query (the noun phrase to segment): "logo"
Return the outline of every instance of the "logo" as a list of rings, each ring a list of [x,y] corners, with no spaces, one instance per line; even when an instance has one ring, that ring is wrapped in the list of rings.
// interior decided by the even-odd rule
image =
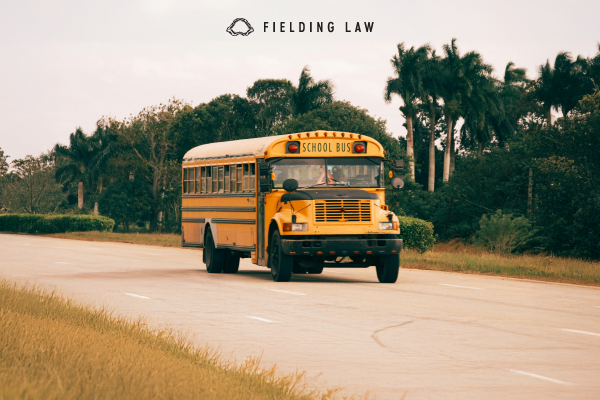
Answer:
[[[243,18],[236,18],[227,29],[226,31],[233,36],[239,36],[237,35],[247,36],[253,32],[255,32],[253,28],[247,20]]]

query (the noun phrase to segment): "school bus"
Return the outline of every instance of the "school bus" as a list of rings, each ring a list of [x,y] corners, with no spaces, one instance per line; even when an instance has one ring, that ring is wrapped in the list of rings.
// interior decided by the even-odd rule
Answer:
[[[375,266],[379,282],[392,284],[397,280],[402,242],[397,236],[400,232],[398,219],[385,204],[384,173],[385,152],[380,143],[369,137],[357,133],[322,131],[314,131],[285,135],[206,144],[193,148],[185,154],[182,164],[182,247],[203,247],[203,260],[209,273],[237,273],[241,258],[251,258],[252,263],[269,268],[275,282],[289,281],[293,274],[319,274],[326,268],[362,268]],[[394,170],[401,172],[402,161],[392,161]],[[396,176],[391,185],[399,189],[403,182]]]

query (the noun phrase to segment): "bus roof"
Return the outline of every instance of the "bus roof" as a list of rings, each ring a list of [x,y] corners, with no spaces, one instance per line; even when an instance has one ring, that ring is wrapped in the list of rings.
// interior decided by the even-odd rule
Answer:
[[[371,148],[368,152],[370,156],[375,156],[384,157],[385,152],[379,142],[369,137],[353,133],[335,131],[314,131],[293,134],[247,139],[243,139],[232,141],[211,143],[195,147],[188,151],[183,157],[183,161],[192,161],[239,157],[249,156],[264,157],[269,150],[269,156],[273,156],[280,151],[273,149],[278,142],[286,142],[290,140],[301,141],[305,141],[318,139],[322,140],[353,141],[359,140],[366,141],[375,145],[375,148]]]

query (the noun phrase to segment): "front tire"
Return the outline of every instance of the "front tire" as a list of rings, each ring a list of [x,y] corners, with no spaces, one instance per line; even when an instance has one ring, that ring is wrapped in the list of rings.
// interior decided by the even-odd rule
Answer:
[[[206,267],[208,273],[222,273],[224,265],[227,258],[227,251],[220,249],[216,249],[213,237],[210,229],[207,233],[206,240],[205,253],[204,255]]]
[[[271,237],[271,240],[269,246],[269,265],[271,269],[272,278],[276,282],[286,282],[290,281],[292,274],[294,262],[294,257],[283,253],[281,243],[281,237],[279,231],[275,231]]]
[[[379,263],[376,265],[377,276],[380,283],[396,283],[398,276],[400,263],[400,259],[399,255],[385,255],[380,257]]]

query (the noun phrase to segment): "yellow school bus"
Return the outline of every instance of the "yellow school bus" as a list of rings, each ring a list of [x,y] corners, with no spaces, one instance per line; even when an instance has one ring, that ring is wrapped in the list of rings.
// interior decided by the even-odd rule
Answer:
[[[252,263],[269,268],[275,281],[289,281],[293,274],[319,274],[326,268],[362,268],[375,266],[379,282],[392,283],[397,280],[402,240],[396,237],[400,233],[398,219],[385,205],[384,168],[385,151],[377,140],[356,133],[323,131],[314,131],[285,135],[206,144],[191,149],[184,155],[182,177],[182,247],[204,247],[203,260],[209,273],[237,273],[241,258],[251,258]],[[391,184],[398,189],[403,185],[397,176]],[[401,171],[401,161],[392,161],[394,170]]]

